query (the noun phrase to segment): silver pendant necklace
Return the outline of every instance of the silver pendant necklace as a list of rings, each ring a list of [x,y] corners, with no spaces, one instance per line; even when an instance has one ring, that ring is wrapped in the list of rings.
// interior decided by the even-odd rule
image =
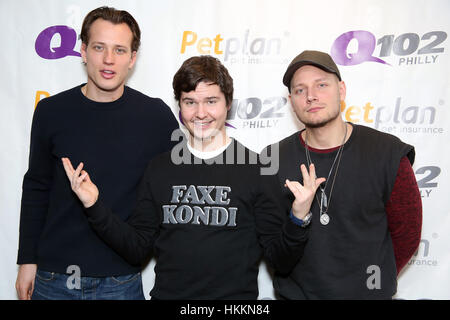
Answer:
[[[345,132],[343,140],[339,148],[335,158],[331,167],[324,187],[319,186],[321,196],[319,201],[316,193],[315,197],[320,209],[320,221],[322,225],[327,225],[330,221],[330,217],[328,213],[329,205],[330,203],[335,181],[343,151],[343,149],[347,133],[347,125],[345,122]],[[329,195],[329,200],[326,194],[326,190],[329,180],[330,182],[330,176],[337,161],[337,166],[333,178]],[[312,161],[307,142],[307,136],[305,131],[305,148],[306,156],[308,164],[308,169]]]

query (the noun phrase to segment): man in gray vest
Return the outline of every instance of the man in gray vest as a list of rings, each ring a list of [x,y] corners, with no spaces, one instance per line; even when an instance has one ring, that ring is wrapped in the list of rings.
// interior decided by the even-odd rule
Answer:
[[[420,240],[422,217],[421,198],[412,168],[415,155],[414,147],[404,143],[394,136],[363,126],[344,122],[340,115],[340,105],[346,95],[346,86],[335,63],[328,54],[316,51],[304,51],[295,58],[288,67],[283,78],[283,83],[287,86],[292,107],[297,117],[304,124],[305,129],[295,133],[280,142],[280,164],[279,177],[280,183],[289,187],[284,189],[283,205],[293,221],[308,230],[308,237],[302,256],[292,270],[284,274],[275,273],[274,286],[278,297],[286,299],[391,299],[397,288],[397,274],[416,250]],[[304,191],[301,171],[313,164],[318,177],[327,179],[318,188],[309,211],[299,218],[291,213],[296,211],[293,205],[294,196],[298,197]]]

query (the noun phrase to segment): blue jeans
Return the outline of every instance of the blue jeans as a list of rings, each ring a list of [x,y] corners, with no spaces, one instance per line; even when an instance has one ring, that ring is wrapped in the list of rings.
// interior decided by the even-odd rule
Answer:
[[[32,296],[32,300],[145,300],[143,292],[141,273],[128,275],[107,277],[80,277],[77,282],[74,282],[71,275],[44,271],[38,269],[35,280],[34,290]]]

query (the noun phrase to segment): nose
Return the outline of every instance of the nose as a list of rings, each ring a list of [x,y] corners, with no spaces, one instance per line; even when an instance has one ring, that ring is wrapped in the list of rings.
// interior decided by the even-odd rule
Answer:
[[[107,50],[104,51],[103,60],[104,63],[107,64],[113,64],[114,62],[114,55],[112,50],[107,49]]]
[[[307,101],[310,103],[317,100],[317,96],[314,89],[313,88],[309,88],[308,91],[307,97]]]
[[[206,118],[207,114],[206,106],[202,103],[199,103],[197,110],[196,117],[200,119],[202,119]]]

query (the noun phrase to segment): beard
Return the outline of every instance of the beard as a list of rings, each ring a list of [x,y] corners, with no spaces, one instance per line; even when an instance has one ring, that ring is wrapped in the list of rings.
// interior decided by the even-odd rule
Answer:
[[[326,118],[315,121],[311,121],[309,120],[305,117],[297,116],[301,123],[307,128],[315,129],[316,128],[321,128],[334,121],[340,116],[340,105],[339,103],[337,108],[333,109],[332,113],[326,117]]]

